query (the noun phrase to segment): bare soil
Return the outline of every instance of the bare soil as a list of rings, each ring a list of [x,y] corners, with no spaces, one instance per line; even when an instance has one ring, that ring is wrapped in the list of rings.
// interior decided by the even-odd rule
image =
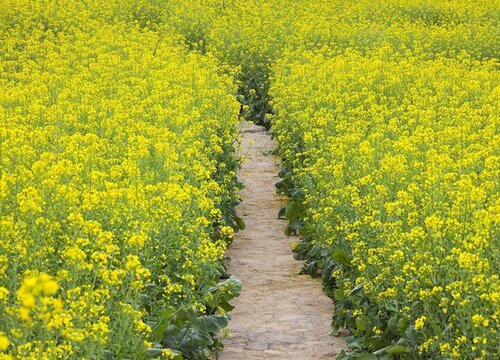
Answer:
[[[245,122],[242,126],[242,156],[248,160],[242,164],[240,179],[246,185],[241,194],[243,202],[238,207],[238,214],[246,221],[246,229],[238,233],[228,251],[231,260],[229,271],[242,281],[243,289],[240,297],[232,302],[235,308],[231,313],[230,329],[233,335],[225,341],[225,348],[218,358],[224,360],[269,359],[333,359],[345,346],[345,338],[331,336],[331,317],[333,310],[333,302],[323,293],[321,282],[306,275],[298,275],[303,262],[294,260],[290,244],[299,239],[284,235],[284,221],[278,219],[277,215],[285,200],[276,195],[275,183],[279,181],[276,156],[271,155],[276,146],[264,128]]]

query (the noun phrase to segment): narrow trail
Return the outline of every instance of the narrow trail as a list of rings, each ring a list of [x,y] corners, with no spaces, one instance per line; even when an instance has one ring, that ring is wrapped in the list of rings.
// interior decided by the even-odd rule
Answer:
[[[316,359],[333,359],[345,346],[345,338],[331,336],[331,317],[333,309],[332,301],[323,293],[321,283],[305,275],[298,275],[302,263],[293,259],[290,246],[293,239],[284,234],[284,222],[276,218],[283,201],[276,195],[275,184],[279,179],[275,156],[270,153],[276,146],[264,128],[245,122],[242,126],[242,156],[248,159],[242,165],[240,178],[246,186],[241,194],[243,202],[239,205],[237,210],[246,223],[246,230],[236,234],[234,241],[227,253],[231,259],[230,272],[242,280],[243,288],[241,296],[232,302],[235,308],[231,313],[231,321],[229,327],[234,335],[225,342],[225,348],[218,358],[222,360],[273,359],[301,360]]]

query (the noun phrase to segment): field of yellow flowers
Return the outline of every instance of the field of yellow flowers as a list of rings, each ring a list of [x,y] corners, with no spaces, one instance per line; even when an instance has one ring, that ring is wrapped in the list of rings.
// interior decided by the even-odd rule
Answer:
[[[349,341],[351,352],[340,357],[348,359],[363,358],[496,359],[499,355],[500,282],[499,277],[499,132],[498,19],[500,12],[499,1],[454,0],[437,2],[427,0],[351,1],[203,1],[189,8],[178,4],[170,10],[171,22],[193,45],[240,69],[240,96],[244,116],[269,127],[279,143],[279,154],[283,160],[282,180],[277,188],[292,198],[281,214],[290,220],[287,233],[300,233],[303,241],[295,245],[297,256],[306,260],[305,272],[322,276],[328,292],[335,300],[334,328],[347,327],[353,335]]]
[[[440,34],[459,34],[480,19],[462,17],[458,7],[415,12],[415,22],[429,38],[417,44],[408,44],[405,18],[400,14],[372,15],[378,24],[400,31],[391,38],[385,33],[379,45],[374,39],[370,44],[355,43],[340,50],[337,45],[317,48],[287,50],[274,66],[270,91],[275,116],[272,129],[280,145],[279,152],[284,161],[282,190],[293,197],[283,212],[290,221],[287,232],[300,232],[304,241],[296,245],[298,257],[306,259],[305,271],[322,277],[328,292],[335,299],[334,328],[348,327],[353,335],[348,344],[363,355],[346,355],[340,358],[363,358],[496,359],[499,355],[500,280],[499,275],[500,144],[498,111],[500,107],[498,61],[487,48],[495,41],[492,36],[473,38],[469,44],[451,39],[443,43]]]
[[[499,303],[500,295],[498,238],[499,182],[498,92],[500,81],[493,61],[476,61],[465,55],[453,59],[438,57],[432,60],[392,53],[387,47],[361,55],[356,50],[335,57],[307,52],[288,54],[276,73],[271,88],[274,108],[278,115],[273,125],[285,163],[287,181],[294,184],[288,190],[295,200],[286,206],[285,214],[290,221],[289,231],[299,230],[304,239],[295,249],[307,260],[306,271],[321,275],[336,303],[334,318],[335,328],[347,326],[357,338],[350,345],[365,348],[378,355],[414,352],[427,358],[493,359],[498,350]]]
[[[0,301],[0,359],[141,359],[146,358],[207,359],[222,346],[217,333],[227,325],[228,301],[240,291],[236,278],[220,282],[225,248],[235,230],[244,226],[235,214],[238,163],[233,145],[239,115],[270,128],[283,161],[282,180],[276,187],[291,198],[281,214],[289,220],[287,233],[299,233],[303,240],[294,247],[298,257],[306,259],[305,271],[322,277],[327,293],[335,299],[334,328],[347,327],[353,335],[343,359],[497,359],[500,351],[499,208],[500,148],[499,125],[500,77],[498,73],[500,3],[496,0],[359,0],[207,0],[177,1],[153,0],[0,0]]]
[[[236,161],[232,149],[239,108],[231,78],[222,74],[215,58],[190,53],[170,30],[141,18],[150,15],[142,8],[126,8],[121,1],[94,2],[93,7],[77,1],[16,1],[1,1],[0,84],[0,359],[117,359],[172,358],[203,359],[220,346],[220,341],[212,335],[227,324],[228,300],[238,294],[239,285],[234,278],[218,284],[225,247],[233,231],[228,210],[234,199]]]

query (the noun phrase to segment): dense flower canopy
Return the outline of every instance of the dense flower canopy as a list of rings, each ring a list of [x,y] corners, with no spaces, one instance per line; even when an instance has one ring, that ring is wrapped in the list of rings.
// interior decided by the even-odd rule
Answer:
[[[192,1],[120,0],[0,0],[0,359],[113,358],[168,358],[205,359],[222,345],[215,333],[227,325],[228,300],[239,292],[236,280],[219,283],[225,248],[240,221],[234,213],[237,163],[233,149],[239,115],[271,128],[283,162],[282,181],[277,187],[292,198],[283,212],[290,222],[286,231],[304,237],[294,248],[306,262],[305,271],[321,275],[329,295],[335,299],[334,328],[347,327],[353,335],[346,358],[496,359],[499,351],[500,306],[499,253],[500,166],[498,50],[499,1],[483,0],[316,0],[196,0]]]

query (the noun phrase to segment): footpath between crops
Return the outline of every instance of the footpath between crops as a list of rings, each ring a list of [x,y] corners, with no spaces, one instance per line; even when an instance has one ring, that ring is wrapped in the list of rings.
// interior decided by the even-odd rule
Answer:
[[[243,287],[240,297],[232,301],[235,308],[231,313],[230,329],[233,335],[225,342],[224,351],[217,357],[222,360],[271,359],[333,359],[345,346],[345,338],[331,336],[331,315],[333,311],[332,301],[322,291],[322,283],[306,275],[299,275],[302,263],[293,259],[290,244],[295,238],[284,235],[284,222],[278,219],[277,215],[285,200],[276,196],[275,183],[279,180],[276,159],[272,152],[275,147],[274,143],[264,128],[244,121],[241,128],[242,139],[241,156],[246,159],[240,172],[240,180],[246,185],[242,192],[242,202],[236,210],[246,223],[246,230],[235,235],[234,241],[227,252],[232,261],[228,270],[242,281]]]

